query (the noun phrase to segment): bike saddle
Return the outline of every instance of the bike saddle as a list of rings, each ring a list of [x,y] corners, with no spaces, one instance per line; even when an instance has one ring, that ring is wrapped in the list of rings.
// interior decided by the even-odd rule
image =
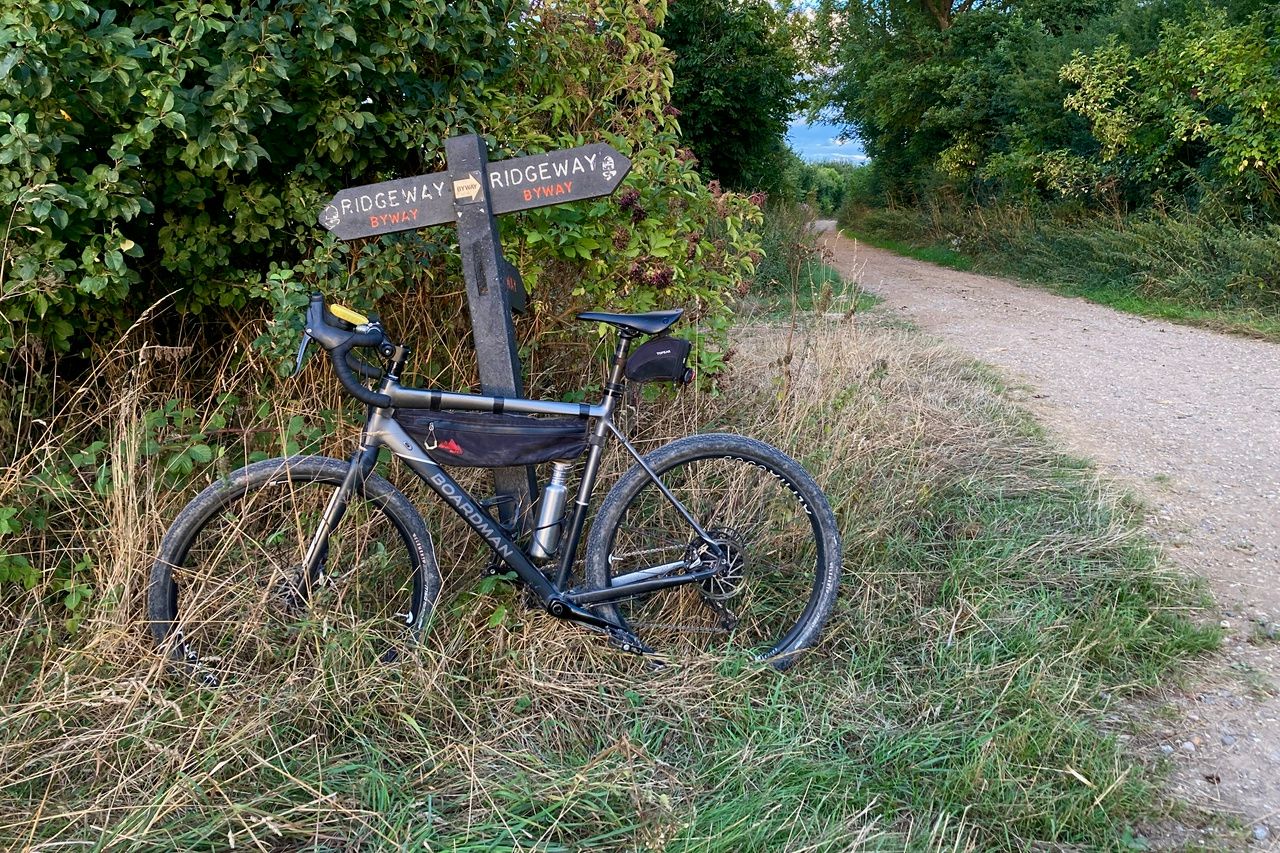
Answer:
[[[603,322],[633,333],[653,335],[663,332],[676,322],[683,315],[683,309],[667,310],[636,314],[630,314],[599,312],[585,312],[577,314],[577,320]]]

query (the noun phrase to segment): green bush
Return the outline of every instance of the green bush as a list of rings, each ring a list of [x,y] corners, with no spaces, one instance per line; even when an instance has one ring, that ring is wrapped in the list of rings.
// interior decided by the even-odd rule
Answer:
[[[756,269],[756,285],[758,290],[769,294],[788,293],[800,280],[803,272],[818,256],[817,237],[811,226],[813,221],[800,206],[791,204],[774,203],[769,206],[762,230],[762,257]]]
[[[329,378],[286,386],[277,375],[297,346],[301,307],[311,289],[381,313],[395,335],[416,346],[416,380],[464,388],[474,373],[453,231],[446,227],[340,244],[315,223],[321,204],[338,188],[441,169],[444,138],[473,131],[485,134],[494,159],[607,140],[634,161],[632,173],[614,196],[502,218],[503,245],[531,288],[532,312],[518,323],[532,393],[555,396],[581,386],[599,330],[573,322],[574,309],[688,306],[702,374],[720,370],[732,301],[752,279],[761,211],[748,198],[707,188],[681,143],[671,106],[671,56],[655,33],[665,7],[624,0],[567,0],[532,14],[510,3],[355,0],[341,7],[313,0],[269,4],[169,3],[143,7],[17,0],[0,10],[0,199],[12,210],[0,246],[0,351],[9,366],[0,377],[0,435],[10,449],[0,483],[0,596],[33,587],[26,597],[78,609],[89,597],[85,556],[106,554],[121,536],[108,508],[126,491],[114,472],[142,467],[166,488],[185,488],[244,460],[227,456],[227,445],[275,454],[320,446],[348,405]],[[212,414],[189,400],[219,399]]]
[[[364,302],[453,271],[444,257],[453,243],[447,229],[344,246],[317,227],[314,217],[323,200],[341,187],[439,169],[443,138],[476,129],[488,134],[494,158],[604,139],[637,160],[628,188],[612,200],[531,214],[507,225],[507,245],[527,262],[532,284],[550,261],[569,261],[583,297],[628,308],[655,299],[704,302],[709,316],[723,315],[723,292],[750,270],[747,224],[756,215],[736,197],[712,198],[681,153],[670,111],[670,58],[653,32],[663,11],[625,0],[564,3],[533,17],[508,0],[475,0],[447,4],[418,0],[356,0],[338,7],[314,0],[275,4],[203,4],[190,0],[138,7],[15,0],[0,15],[0,201],[13,210],[0,263],[0,308],[10,324],[0,332],[0,353],[33,336],[59,350],[80,350],[123,329],[168,294],[180,312],[239,310],[273,298],[279,309],[293,311],[291,295],[316,287]]]
[[[260,297],[269,262],[298,266],[319,285],[335,281],[346,271],[347,252],[317,230],[314,215],[322,199],[340,187],[422,169],[422,152],[436,152],[451,131],[477,123],[486,107],[485,91],[513,61],[511,40],[502,36],[516,9],[508,0],[478,0],[438,6],[418,0],[353,0],[340,6],[311,0],[277,4],[200,3],[193,0],[136,6],[13,0],[0,15],[0,204],[13,210],[3,263],[3,311],[10,324],[0,335],[0,351],[10,350],[21,336],[34,335],[62,350],[84,347],[90,338],[132,321],[155,301],[171,292],[182,311],[242,307]]]
[[[1280,199],[1280,119],[1274,106],[1280,98],[1280,8],[1272,5],[1233,27],[1224,9],[1209,9],[1187,21],[1169,20],[1163,28],[1157,49],[1142,57],[1112,38],[1107,45],[1088,54],[1079,53],[1062,70],[1062,77],[1077,87],[1064,102],[1069,109],[1087,118],[1101,146],[1101,159],[1119,180],[1181,190],[1205,187],[1247,203],[1261,203],[1274,212]]]

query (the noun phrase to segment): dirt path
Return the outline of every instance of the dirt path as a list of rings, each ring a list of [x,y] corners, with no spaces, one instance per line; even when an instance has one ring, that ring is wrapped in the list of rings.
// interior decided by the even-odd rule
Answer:
[[[1184,827],[1173,828],[1163,843],[1209,843],[1280,851],[1280,523],[1280,346],[1121,314],[1109,308],[989,277],[959,272],[908,259],[837,236],[829,223],[819,223],[838,269],[925,329],[1026,383],[1031,407],[1070,450],[1096,460],[1103,471],[1131,485],[1152,507],[1151,527],[1177,563],[1208,580],[1228,636],[1222,652],[1200,679],[1186,690],[1171,689],[1167,701],[1181,712],[1153,722],[1152,738],[1138,738],[1140,752],[1174,761],[1174,795],[1204,809],[1228,815],[1241,824],[1239,831],[1210,839]]]

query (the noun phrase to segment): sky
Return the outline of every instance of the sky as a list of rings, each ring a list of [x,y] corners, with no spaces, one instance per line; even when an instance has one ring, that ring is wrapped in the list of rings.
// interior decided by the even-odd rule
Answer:
[[[832,160],[854,163],[866,162],[868,158],[864,154],[860,142],[856,139],[843,139],[839,126],[822,123],[809,123],[798,117],[791,120],[785,140],[796,154],[806,161],[817,162]]]

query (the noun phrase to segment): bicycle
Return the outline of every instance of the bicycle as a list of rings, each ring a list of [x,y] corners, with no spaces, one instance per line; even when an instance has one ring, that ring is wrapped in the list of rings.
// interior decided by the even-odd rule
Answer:
[[[148,605],[152,637],[171,659],[206,685],[216,686],[241,669],[268,666],[303,621],[320,609],[352,641],[385,662],[413,649],[436,603],[442,583],[432,540],[422,517],[404,494],[373,469],[383,448],[406,465],[483,540],[494,555],[491,574],[507,567],[551,616],[603,632],[622,651],[650,655],[668,644],[718,648],[725,640],[782,670],[814,644],[831,613],[839,585],[841,545],[831,508],[821,489],[797,462],[766,443],[734,434],[700,434],[680,438],[643,455],[614,424],[613,415],[628,381],[688,382],[688,343],[665,334],[683,313],[680,309],[639,314],[581,313],[580,320],[609,324],[618,330],[611,370],[599,403],[579,404],[405,387],[399,382],[411,350],[389,339],[381,323],[312,294],[296,368],[300,371],[311,340],[323,347],[342,386],[369,408],[358,446],[348,461],[315,455],[278,458],[247,465],[206,488],[183,509],[163,538],[149,581]],[[442,465],[504,466],[552,464],[551,477],[522,523],[505,525],[491,514],[495,501],[477,502]],[[636,461],[602,500],[586,539],[581,582],[574,584],[574,570],[605,446],[612,435]],[[565,511],[569,474],[585,452],[572,511]],[[381,369],[355,351],[376,351]],[[642,335],[652,336],[632,352],[632,344]]]

